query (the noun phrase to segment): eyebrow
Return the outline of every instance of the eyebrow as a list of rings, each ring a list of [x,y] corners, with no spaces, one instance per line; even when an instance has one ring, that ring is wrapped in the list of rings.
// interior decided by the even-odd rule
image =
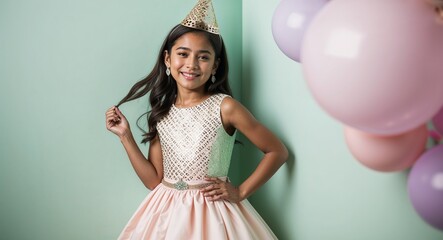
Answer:
[[[184,50],[191,51],[191,50],[190,48],[182,47],[177,47],[176,50]],[[212,53],[208,50],[200,50],[197,52],[202,53],[206,53],[212,55]]]

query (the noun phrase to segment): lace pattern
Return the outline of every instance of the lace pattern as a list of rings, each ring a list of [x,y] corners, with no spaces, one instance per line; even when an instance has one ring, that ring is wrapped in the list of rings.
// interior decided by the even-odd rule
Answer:
[[[157,127],[163,155],[164,173],[164,178],[187,181],[202,180],[207,176],[219,177],[227,175],[228,171],[235,138],[235,134],[232,136],[228,135],[223,127],[220,114],[220,105],[223,99],[230,96],[222,94],[216,94],[211,96],[198,105],[187,108],[178,108],[173,105],[166,117],[159,121]]]

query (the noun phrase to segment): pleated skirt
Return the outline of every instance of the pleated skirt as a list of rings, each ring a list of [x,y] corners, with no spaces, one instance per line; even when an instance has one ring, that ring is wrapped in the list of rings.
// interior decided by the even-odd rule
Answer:
[[[161,240],[223,240],[227,239],[238,240],[250,240],[248,239],[260,240],[277,239],[271,230],[261,217],[251,205],[248,200],[244,200],[239,203],[232,203],[228,201],[208,201],[199,190],[179,190],[168,187],[160,183],[142,202],[121,233],[118,240]]]

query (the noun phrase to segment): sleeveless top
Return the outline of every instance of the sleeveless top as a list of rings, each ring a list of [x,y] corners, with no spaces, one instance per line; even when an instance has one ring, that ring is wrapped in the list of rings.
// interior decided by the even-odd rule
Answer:
[[[222,124],[220,106],[223,99],[230,96],[223,94],[214,94],[197,105],[185,108],[179,108],[174,105],[172,105],[167,115],[157,123],[157,128],[161,146],[163,157],[164,178],[172,180],[194,181],[203,180],[206,176],[215,177],[222,177],[227,176],[232,152],[235,140],[235,133],[231,136],[226,132]]]

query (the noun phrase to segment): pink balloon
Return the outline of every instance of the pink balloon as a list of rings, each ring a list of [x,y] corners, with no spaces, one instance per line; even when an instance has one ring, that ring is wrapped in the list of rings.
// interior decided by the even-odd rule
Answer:
[[[400,171],[411,167],[418,158],[425,150],[428,133],[426,125],[423,125],[418,128],[402,134],[393,136],[381,136],[368,133],[355,129],[349,127],[345,127],[345,138],[349,149],[352,154],[360,163],[373,170],[385,172]]]
[[[364,131],[382,135],[395,135],[415,128],[430,120],[437,112],[443,104],[443,25],[437,23],[435,8],[423,0],[406,1],[402,0],[334,0],[324,6],[313,20],[305,36],[302,49],[302,65],[305,78],[314,97],[324,110],[344,124]]]
[[[300,58],[300,52],[302,40],[306,30],[316,13],[326,4],[327,0],[282,0],[279,4],[274,13],[272,23],[272,31],[274,39],[281,51],[287,56],[293,60],[299,62]]]
[[[435,129],[441,134],[443,134],[443,106],[438,113],[432,118],[432,122]]]
[[[434,131],[430,130],[429,132],[429,136],[433,141],[435,144],[435,145],[439,143],[437,142],[440,142],[442,138],[442,136],[436,131]]]

